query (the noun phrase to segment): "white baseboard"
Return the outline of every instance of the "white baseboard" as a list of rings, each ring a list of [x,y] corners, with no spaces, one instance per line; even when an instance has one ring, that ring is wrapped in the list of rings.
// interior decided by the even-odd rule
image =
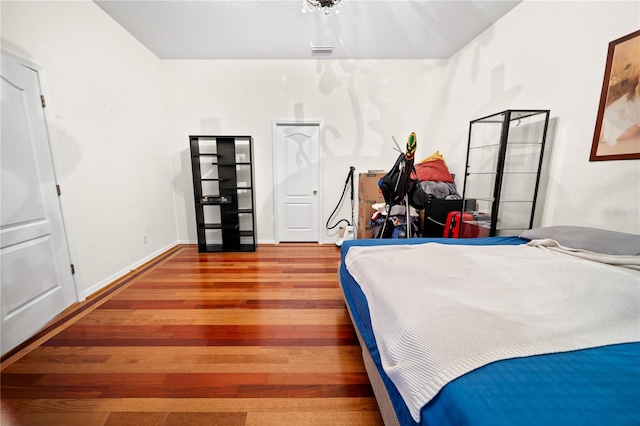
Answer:
[[[275,240],[271,239],[272,240],[259,240],[258,239],[257,244],[274,245],[276,244]]]
[[[121,270],[90,287],[85,290],[85,297],[89,297],[91,295],[107,286],[122,277],[129,273],[140,266],[165,252],[181,243],[180,241],[175,241],[140,260],[136,262],[128,267]]]
[[[86,298],[99,291],[110,284],[129,273],[140,266],[176,246],[180,244],[197,244],[197,241],[185,240],[177,240],[175,241],[140,260],[102,280],[94,285],[84,290],[85,298]],[[259,240],[257,244],[276,245],[275,240]]]

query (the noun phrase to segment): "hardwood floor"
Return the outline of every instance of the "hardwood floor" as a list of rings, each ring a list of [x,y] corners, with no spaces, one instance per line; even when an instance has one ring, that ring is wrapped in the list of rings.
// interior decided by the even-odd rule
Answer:
[[[337,280],[339,253],[335,246],[311,244],[281,244],[277,246],[260,246],[255,253],[198,254],[196,246],[179,246],[114,285],[104,293],[77,306],[36,337],[35,341],[2,362],[1,387],[1,425],[306,425],[382,425],[382,421],[362,361],[360,348],[348,315]]]

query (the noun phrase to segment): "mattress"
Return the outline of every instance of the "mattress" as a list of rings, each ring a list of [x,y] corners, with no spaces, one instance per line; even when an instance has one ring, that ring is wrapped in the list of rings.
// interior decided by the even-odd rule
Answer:
[[[561,353],[515,358],[491,363],[470,372],[448,383],[421,411],[421,424],[428,425],[480,425],[495,424],[506,425],[575,424],[640,424],[640,343],[626,343]],[[342,260],[339,272],[344,294],[355,326],[367,351],[374,363],[391,402],[399,425],[417,425],[397,389],[382,368],[376,340],[371,328],[371,320],[367,301],[360,287],[345,267],[344,258],[350,247],[363,245],[416,244],[433,241],[445,244],[490,245],[521,245],[527,241],[514,237],[492,237],[494,238],[463,239],[358,240],[345,242],[342,248]],[[428,267],[428,260],[424,260],[424,267]]]

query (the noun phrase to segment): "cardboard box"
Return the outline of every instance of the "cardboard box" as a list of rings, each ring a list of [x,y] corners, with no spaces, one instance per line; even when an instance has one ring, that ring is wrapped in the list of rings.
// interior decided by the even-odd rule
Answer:
[[[370,221],[371,217],[374,213],[373,205],[379,202],[378,201],[368,200],[364,200],[358,199],[358,219],[359,219],[358,223],[361,223],[359,218],[365,218],[368,223]]]
[[[357,239],[369,239],[373,238],[372,230],[370,226],[363,227],[359,226],[358,228]]]
[[[387,172],[382,171],[380,172],[359,173],[358,178],[358,212],[357,221],[358,225],[357,238],[362,239],[373,238],[371,227],[371,217],[374,213],[373,204],[384,203],[384,198],[377,183]]]
[[[357,235],[358,239],[369,238],[373,237],[371,229],[371,217],[374,213],[373,204],[379,203],[379,201],[373,200],[364,200],[358,199],[358,217],[357,215],[358,230]]]
[[[377,172],[373,173],[359,173],[358,196],[358,200],[365,200],[377,202],[384,202],[384,198],[382,194],[378,185],[378,181],[387,173],[385,172]]]

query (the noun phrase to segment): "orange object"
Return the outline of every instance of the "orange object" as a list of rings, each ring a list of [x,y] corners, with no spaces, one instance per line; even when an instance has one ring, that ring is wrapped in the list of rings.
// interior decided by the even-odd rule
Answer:
[[[435,159],[415,165],[416,174],[419,181],[433,181],[454,183],[454,179],[448,169],[444,160],[439,160]]]

